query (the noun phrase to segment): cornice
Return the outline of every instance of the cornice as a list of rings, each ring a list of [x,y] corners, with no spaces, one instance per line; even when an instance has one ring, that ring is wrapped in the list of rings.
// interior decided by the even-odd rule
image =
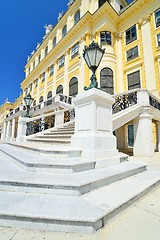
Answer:
[[[79,21],[76,25],[71,28],[64,37],[64,38],[60,40],[57,44],[48,54],[45,58],[43,58],[39,64],[40,65],[37,65],[35,69],[33,69],[31,73],[25,78],[21,84],[22,89],[25,85],[25,84],[31,82],[29,81],[33,81],[33,78],[36,78],[36,74],[41,72],[42,66],[46,64],[52,59],[56,61],[57,57],[61,57],[56,54],[63,49],[67,42],[69,42],[72,38],[73,40],[73,36],[77,34],[78,32],[83,30],[87,26],[91,27],[92,21],[92,14],[89,12],[87,12]]]
[[[97,10],[94,14],[93,12],[93,17],[92,26],[93,26],[103,18],[106,17],[115,25],[118,24],[118,20],[119,18],[118,14],[112,6],[107,2],[106,3],[102,5],[104,6],[98,9]]]
[[[132,5],[119,15],[119,19],[118,26],[119,27],[125,23],[126,23],[126,19],[128,22],[130,18],[131,20],[134,16],[135,15],[139,13],[150,5],[156,1],[154,0],[139,0],[132,4]],[[147,16],[146,18],[142,19],[142,23],[143,22],[147,20]],[[149,18],[148,19],[149,21],[150,16],[148,15]]]

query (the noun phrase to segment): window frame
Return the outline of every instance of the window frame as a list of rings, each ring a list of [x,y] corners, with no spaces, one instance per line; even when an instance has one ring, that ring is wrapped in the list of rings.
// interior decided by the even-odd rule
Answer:
[[[50,74],[49,72],[50,75],[48,76],[52,76],[54,73],[54,65],[51,65],[49,69]]]
[[[71,51],[70,55],[71,53],[71,59],[72,59],[78,55],[79,51],[79,42],[77,43],[76,44],[72,46]]]
[[[112,45],[112,35],[110,31],[101,31],[100,34],[100,44],[103,45],[103,44]],[[104,37],[102,37],[102,34],[104,34]],[[103,41],[101,40],[104,39]]]
[[[59,59],[58,64],[59,68],[63,67],[65,63],[65,55],[63,54]]]
[[[137,89],[137,88],[141,88],[141,75],[140,70],[141,69],[137,70],[128,74],[127,75],[127,82],[128,90]],[[134,79],[134,74],[135,76],[138,72],[139,78],[139,83],[137,80],[135,83],[129,84],[129,80],[132,81],[134,80],[128,78],[132,76]]]
[[[67,25],[64,25],[63,29],[62,27],[62,38],[64,38],[67,33]]]
[[[75,97],[78,93],[78,78],[76,77],[72,77],[69,82],[69,96]]]
[[[39,78],[35,79],[35,83],[34,84],[36,89],[38,86],[38,79]]]
[[[138,45],[126,51],[126,58],[127,62],[139,56],[139,52]],[[137,50],[137,54],[133,54],[135,53],[133,52],[136,48]],[[127,55],[130,51],[130,57]]]
[[[52,48],[54,48],[55,47],[57,43],[57,39],[56,36],[55,36],[52,41]]]
[[[48,46],[46,46],[45,51],[45,58],[47,56],[49,51],[48,50]]]
[[[157,39],[156,37],[157,41],[157,47],[160,47],[160,32],[158,35],[157,33]]]
[[[136,40],[137,40],[137,28],[135,23],[134,25],[129,28],[125,31],[125,41],[126,45],[127,45]],[[135,31],[133,31],[133,28],[135,28]],[[131,36],[134,34],[135,32],[135,36]],[[128,40],[127,37],[130,37]],[[128,35],[127,33],[128,31]]]
[[[80,10],[79,10],[75,13],[74,18],[74,24],[75,26],[80,19]]]
[[[154,12],[155,20],[155,24],[156,28],[160,27],[160,8],[158,9]],[[157,19],[156,17],[156,13],[159,12],[159,15]],[[157,21],[158,18],[158,23]]]
[[[46,74],[45,71],[42,75],[42,83],[44,83],[46,78]]]

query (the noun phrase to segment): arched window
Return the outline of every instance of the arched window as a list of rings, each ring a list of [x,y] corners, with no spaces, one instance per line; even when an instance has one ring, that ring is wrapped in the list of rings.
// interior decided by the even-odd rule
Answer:
[[[62,38],[66,35],[67,31],[67,26],[65,25],[62,30]]]
[[[74,18],[74,26],[80,19],[80,10],[79,10],[75,13]]]
[[[36,104],[36,100],[33,101],[33,106],[37,105]]]
[[[56,44],[57,41],[56,38],[55,36],[52,42],[52,48],[54,48]]]
[[[43,101],[43,97],[42,95],[39,99],[39,103],[42,103]]]
[[[45,49],[45,56],[47,56],[48,52],[48,45]]]
[[[47,95],[47,99],[51,98],[52,96],[52,91],[49,91]]]
[[[63,86],[61,85],[59,85],[56,90],[56,94],[63,94]]]
[[[51,100],[52,96],[52,91],[49,91],[47,95],[47,99],[50,99],[48,100],[47,101],[47,106],[52,104],[52,98]]]
[[[41,59],[41,53],[38,58],[38,63],[40,63]]]
[[[74,77],[70,80],[69,85],[69,96],[76,96],[78,93],[78,79],[75,77]]]
[[[100,73],[100,89],[110,94],[114,94],[114,88],[113,75],[113,71],[109,68],[103,68]]]

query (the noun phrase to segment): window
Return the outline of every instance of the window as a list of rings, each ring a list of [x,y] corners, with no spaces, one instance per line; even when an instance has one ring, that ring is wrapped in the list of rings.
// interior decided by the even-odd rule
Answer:
[[[128,85],[128,90],[139,88],[141,88],[140,79],[140,71],[135,71],[137,72],[134,72],[130,74],[127,75]]]
[[[100,73],[100,88],[101,90],[110,94],[114,94],[114,86],[113,75],[113,71],[109,68],[103,68]]]
[[[159,27],[160,25],[160,7],[159,9],[155,11],[155,21],[156,27]]]
[[[42,62],[41,61],[41,53],[38,58],[38,63]]]
[[[26,96],[28,93],[28,88],[26,88],[25,90]]]
[[[52,76],[54,72],[54,65],[52,65],[49,70],[50,72],[50,76]]]
[[[120,10],[124,9],[123,8],[123,5],[120,5]]]
[[[45,58],[47,56],[48,52],[48,45],[45,49]]]
[[[62,38],[66,35],[67,31],[67,26],[65,25],[62,30]]]
[[[33,106],[36,106],[36,100],[33,101]]]
[[[129,147],[133,147],[134,143],[134,126],[132,125],[128,125],[128,145]]]
[[[100,33],[100,38],[101,44],[106,44],[111,45],[111,32],[105,31],[101,32]]]
[[[159,48],[160,44],[160,34],[158,34],[157,37],[157,45]]]
[[[43,101],[43,96],[41,96],[39,100],[39,103],[42,103]]]
[[[80,19],[80,10],[79,10],[75,13],[74,18],[74,26]]]
[[[100,7],[108,0],[99,0],[99,7]]]
[[[71,58],[75,57],[78,53],[79,51],[79,43],[75,44],[71,49]]]
[[[42,75],[42,82],[46,81],[45,80],[45,71]]]
[[[56,90],[56,94],[63,94],[63,86],[61,85],[59,85]]]
[[[126,44],[128,44],[132,42],[137,39],[136,25],[133,26],[127,30],[126,30],[125,34],[126,32]]]
[[[62,55],[59,60],[59,68],[63,67],[65,62],[65,57],[66,56]]]
[[[137,46],[133,48],[128,50],[126,53],[127,61],[128,61],[138,56],[138,46]]]
[[[54,48],[56,44],[56,36],[53,40],[52,44],[52,48]]]
[[[35,82],[35,89],[38,85],[38,79],[36,79]]]
[[[49,91],[47,95],[47,99],[50,99],[48,100],[47,101],[47,106],[52,104],[52,98],[51,100],[52,96],[52,91]]]
[[[29,75],[30,73],[30,68],[29,66],[28,73]]]
[[[78,79],[75,77],[74,77],[70,80],[69,85],[69,96],[76,96],[78,93]]]
[[[30,91],[32,91],[32,82],[30,85]]]
[[[35,67],[35,60],[33,63],[33,70]]]

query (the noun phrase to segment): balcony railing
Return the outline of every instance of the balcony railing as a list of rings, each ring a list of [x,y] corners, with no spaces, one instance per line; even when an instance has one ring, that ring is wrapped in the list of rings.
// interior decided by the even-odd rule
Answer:
[[[134,105],[137,104],[137,90],[131,90],[133,91],[129,91],[123,94],[119,94],[114,96],[115,100],[115,102],[112,107],[112,112],[113,114],[117,113]]]
[[[26,135],[27,136],[52,128],[56,126],[56,118],[58,114],[58,117],[61,113],[62,119],[61,126],[66,123],[69,122],[74,122],[75,116],[75,112],[74,108],[72,108],[68,110],[62,110],[55,112],[50,113],[45,115],[32,118],[30,118],[27,120],[27,124]]]

